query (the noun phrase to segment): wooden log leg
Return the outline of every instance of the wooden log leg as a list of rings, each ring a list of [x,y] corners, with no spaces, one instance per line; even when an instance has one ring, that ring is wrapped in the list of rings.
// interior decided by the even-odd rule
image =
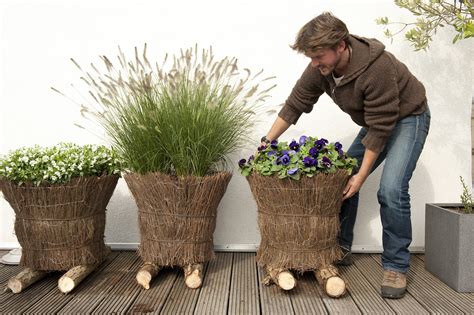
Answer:
[[[184,267],[185,283],[189,288],[194,289],[201,287],[202,284],[203,264],[191,264]]]
[[[63,275],[58,281],[58,287],[61,292],[66,294],[70,292],[79,285],[80,282],[82,281],[100,265],[98,264],[94,264],[92,265],[83,265],[77,266],[72,268]]]
[[[70,292],[79,285],[80,282],[84,280],[87,276],[95,270],[100,264],[92,264],[90,265],[82,265],[76,266],[67,271],[58,281],[58,287],[61,292],[66,294]],[[109,246],[105,246],[104,251],[104,255],[105,257],[111,254],[111,249]]]
[[[338,269],[334,265],[329,265],[314,271],[315,276],[319,284],[323,290],[328,296],[336,298],[341,297],[346,293],[346,285],[343,279],[339,275]]]
[[[26,268],[17,275],[8,280],[7,288],[11,290],[14,293],[21,293],[24,289],[45,277],[49,272],[45,271],[34,270],[30,268]]]
[[[146,289],[146,290],[150,288],[150,283],[153,278],[158,274],[161,268],[157,265],[153,263],[149,262],[146,262],[140,269],[137,274],[136,277],[137,282]]]
[[[281,269],[275,269],[269,266],[266,266],[266,271],[268,276],[264,281],[265,284],[270,284],[268,283],[272,282],[279,286],[281,289],[286,290],[291,290],[296,287],[296,280],[293,275],[289,270]]]

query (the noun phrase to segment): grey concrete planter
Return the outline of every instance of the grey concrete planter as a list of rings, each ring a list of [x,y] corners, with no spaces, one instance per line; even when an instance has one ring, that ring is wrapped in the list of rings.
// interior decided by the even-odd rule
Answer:
[[[425,268],[455,290],[459,292],[474,292],[474,214],[466,214],[453,210],[453,208],[463,207],[461,204],[426,204],[425,225]]]

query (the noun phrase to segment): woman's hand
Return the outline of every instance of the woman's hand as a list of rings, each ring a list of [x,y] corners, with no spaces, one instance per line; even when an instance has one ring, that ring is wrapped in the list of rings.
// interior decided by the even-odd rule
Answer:
[[[367,177],[362,175],[358,173],[351,177],[348,182],[343,192],[343,200],[347,199],[351,197],[360,190]]]

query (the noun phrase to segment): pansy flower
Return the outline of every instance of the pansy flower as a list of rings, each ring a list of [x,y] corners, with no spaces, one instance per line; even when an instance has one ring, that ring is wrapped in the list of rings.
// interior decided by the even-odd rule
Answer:
[[[318,160],[316,160],[311,157],[308,156],[303,159],[304,166],[305,165],[307,167],[311,167],[316,165],[317,161]]]
[[[281,164],[285,166],[289,164],[290,162],[290,157],[287,155],[283,155],[279,160]]]
[[[298,152],[300,147],[300,146],[294,139],[289,145],[289,147],[290,149],[295,151]]]
[[[320,139],[315,141],[314,144],[318,151],[320,151],[328,142],[329,141],[323,138]]]
[[[303,137],[302,135],[299,139],[299,143],[300,145],[304,145],[306,143],[307,139],[307,137],[303,135]]]
[[[309,151],[309,153],[312,157],[317,158],[317,157],[319,154],[319,152],[317,148],[316,147],[312,147]]]
[[[297,173],[298,172],[298,168],[292,168],[291,170],[290,168],[287,172],[288,175],[293,175]]]
[[[277,149],[278,147],[278,141],[276,140],[272,140],[270,144],[270,147],[273,149]]]
[[[330,168],[332,166],[332,162],[331,161],[328,157],[324,156],[322,159],[322,163],[326,168]]]
[[[335,151],[336,149],[339,155],[339,157],[342,157],[343,155],[342,144],[341,144],[338,142],[337,141],[334,145]]]

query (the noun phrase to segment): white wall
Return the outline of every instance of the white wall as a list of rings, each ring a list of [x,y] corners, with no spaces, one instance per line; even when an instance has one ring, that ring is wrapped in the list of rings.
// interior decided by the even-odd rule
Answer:
[[[70,83],[79,83],[78,73],[68,58],[73,57],[82,64],[97,62],[99,54],[115,56],[118,44],[129,54],[138,46],[148,43],[149,55],[161,60],[165,52],[173,53],[197,43],[202,47],[212,45],[217,56],[237,56],[241,66],[256,70],[263,67],[267,74],[277,76],[277,85],[267,106],[274,107],[285,100],[308,61],[288,48],[300,26],[322,11],[329,10],[346,22],[351,33],[382,39],[389,50],[399,57],[426,86],[432,114],[431,132],[411,183],[413,231],[413,248],[420,250],[424,244],[424,203],[429,202],[456,202],[461,192],[459,174],[471,181],[470,117],[472,88],[472,41],[451,45],[452,32],[444,29],[436,37],[429,52],[414,52],[401,36],[391,43],[382,36],[382,28],[374,23],[374,18],[387,15],[394,19],[412,18],[410,14],[398,8],[390,0],[356,1],[343,0],[305,1],[224,1],[111,1],[61,0],[0,1],[0,107],[0,154],[21,146],[37,144],[51,145],[63,140],[81,143],[102,143],[99,138],[73,125],[83,122],[75,105],[49,89],[51,85],[65,90]],[[245,179],[235,170],[234,176],[220,205],[215,240],[216,247],[253,248],[260,242],[256,218],[256,207]],[[303,134],[340,140],[347,149],[359,128],[326,97],[322,97],[312,113],[301,118],[297,126],[293,126],[280,139],[285,141]],[[135,246],[139,241],[136,207],[122,179],[108,207],[106,241],[121,246]],[[378,169],[363,186],[354,244],[356,250],[377,250],[381,248],[381,226],[376,198],[377,186],[381,173]],[[5,201],[0,201],[0,248],[16,246],[16,239],[13,233],[13,211]],[[262,117],[262,121],[253,132],[255,140],[266,133],[277,114]],[[248,156],[254,148],[235,154],[233,160]]]

